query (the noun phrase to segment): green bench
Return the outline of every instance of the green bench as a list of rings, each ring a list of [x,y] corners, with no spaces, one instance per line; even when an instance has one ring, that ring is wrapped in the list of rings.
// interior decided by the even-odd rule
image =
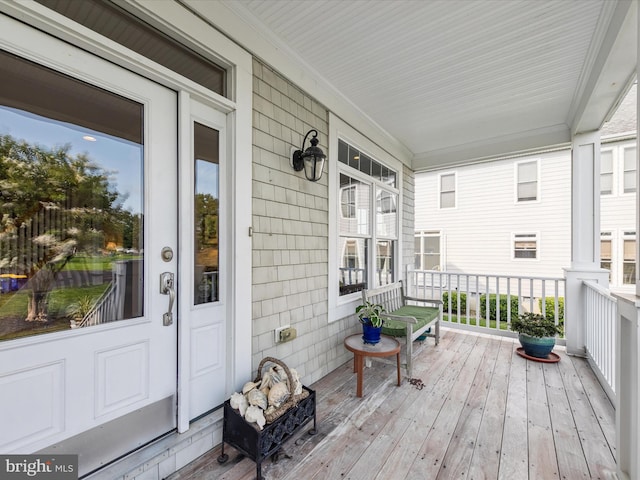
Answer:
[[[413,342],[418,339],[422,341],[428,337],[435,337],[435,344],[439,344],[440,324],[443,314],[442,300],[423,299],[408,297],[404,294],[404,289],[401,281],[373,289],[366,289],[362,291],[363,302],[367,301],[380,304],[386,309],[383,315],[384,321],[382,329],[383,334],[395,337],[405,337],[406,347],[406,361],[405,366],[409,378],[412,378],[412,366]]]

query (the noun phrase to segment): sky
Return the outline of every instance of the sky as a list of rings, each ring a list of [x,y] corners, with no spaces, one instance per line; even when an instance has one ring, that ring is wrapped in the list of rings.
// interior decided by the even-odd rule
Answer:
[[[97,165],[109,173],[111,186],[119,192],[123,208],[134,213],[142,213],[143,207],[143,146],[135,143],[72,124],[49,119],[44,117],[4,106],[0,106],[0,134],[9,134],[15,139],[49,148],[70,145],[70,155],[75,155],[84,153]]]
[[[70,145],[70,155],[86,154],[97,165],[109,173],[112,188],[118,191],[123,208],[135,214],[143,212],[143,166],[144,154],[142,145],[93,130],[68,123],[50,119],[28,112],[0,105],[0,134],[7,134],[18,140],[23,140],[29,143],[51,148]],[[219,164],[198,159],[196,169],[196,193],[210,193],[215,198],[219,198]]]

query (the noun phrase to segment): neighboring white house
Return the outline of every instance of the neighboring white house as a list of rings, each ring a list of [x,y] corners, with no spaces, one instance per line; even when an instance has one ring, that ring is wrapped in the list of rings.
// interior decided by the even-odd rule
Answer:
[[[415,268],[423,270],[435,269],[452,272],[562,277],[564,268],[571,264],[571,239],[567,234],[571,219],[571,150],[567,147],[424,173],[416,175],[415,250]],[[614,116],[602,129],[601,144],[601,266],[611,270],[611,288],[632,291],[635,283],[635,194],[636,188],[635,155],[636,85],[633,85]]]

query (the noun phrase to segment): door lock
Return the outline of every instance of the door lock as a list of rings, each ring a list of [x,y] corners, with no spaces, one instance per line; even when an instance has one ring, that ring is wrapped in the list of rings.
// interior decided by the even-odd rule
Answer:
[[[173,322],[172,310],[175,299],[174,274],[170,272],[163,272],[160,277],[160,293],[164,295],[169,295],[169,302],[168,311],[163,314],[163,326],[170,326]]]

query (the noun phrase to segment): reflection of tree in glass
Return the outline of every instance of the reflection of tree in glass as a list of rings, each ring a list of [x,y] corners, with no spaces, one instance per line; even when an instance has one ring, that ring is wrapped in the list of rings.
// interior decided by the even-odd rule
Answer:
[[[210,194],[196,194],[195,209],[196,227],[201,245],[217,244],[218,232],[218,205],[219,201]]]
[[[76,252],[91,254],[102,252],[108,241],[122,246],[125,233],[131,238],[135,218],[116,203],[119,193],[110,187],[108,173],[94,163],[85,155],[70,156],[68,146],[51,149],[18,141],[7,135],[1,135],[0,140],[0,271],[26,275],[28,279],[29,296],[27,321],[47,321],[47,299],[58,274]]]

